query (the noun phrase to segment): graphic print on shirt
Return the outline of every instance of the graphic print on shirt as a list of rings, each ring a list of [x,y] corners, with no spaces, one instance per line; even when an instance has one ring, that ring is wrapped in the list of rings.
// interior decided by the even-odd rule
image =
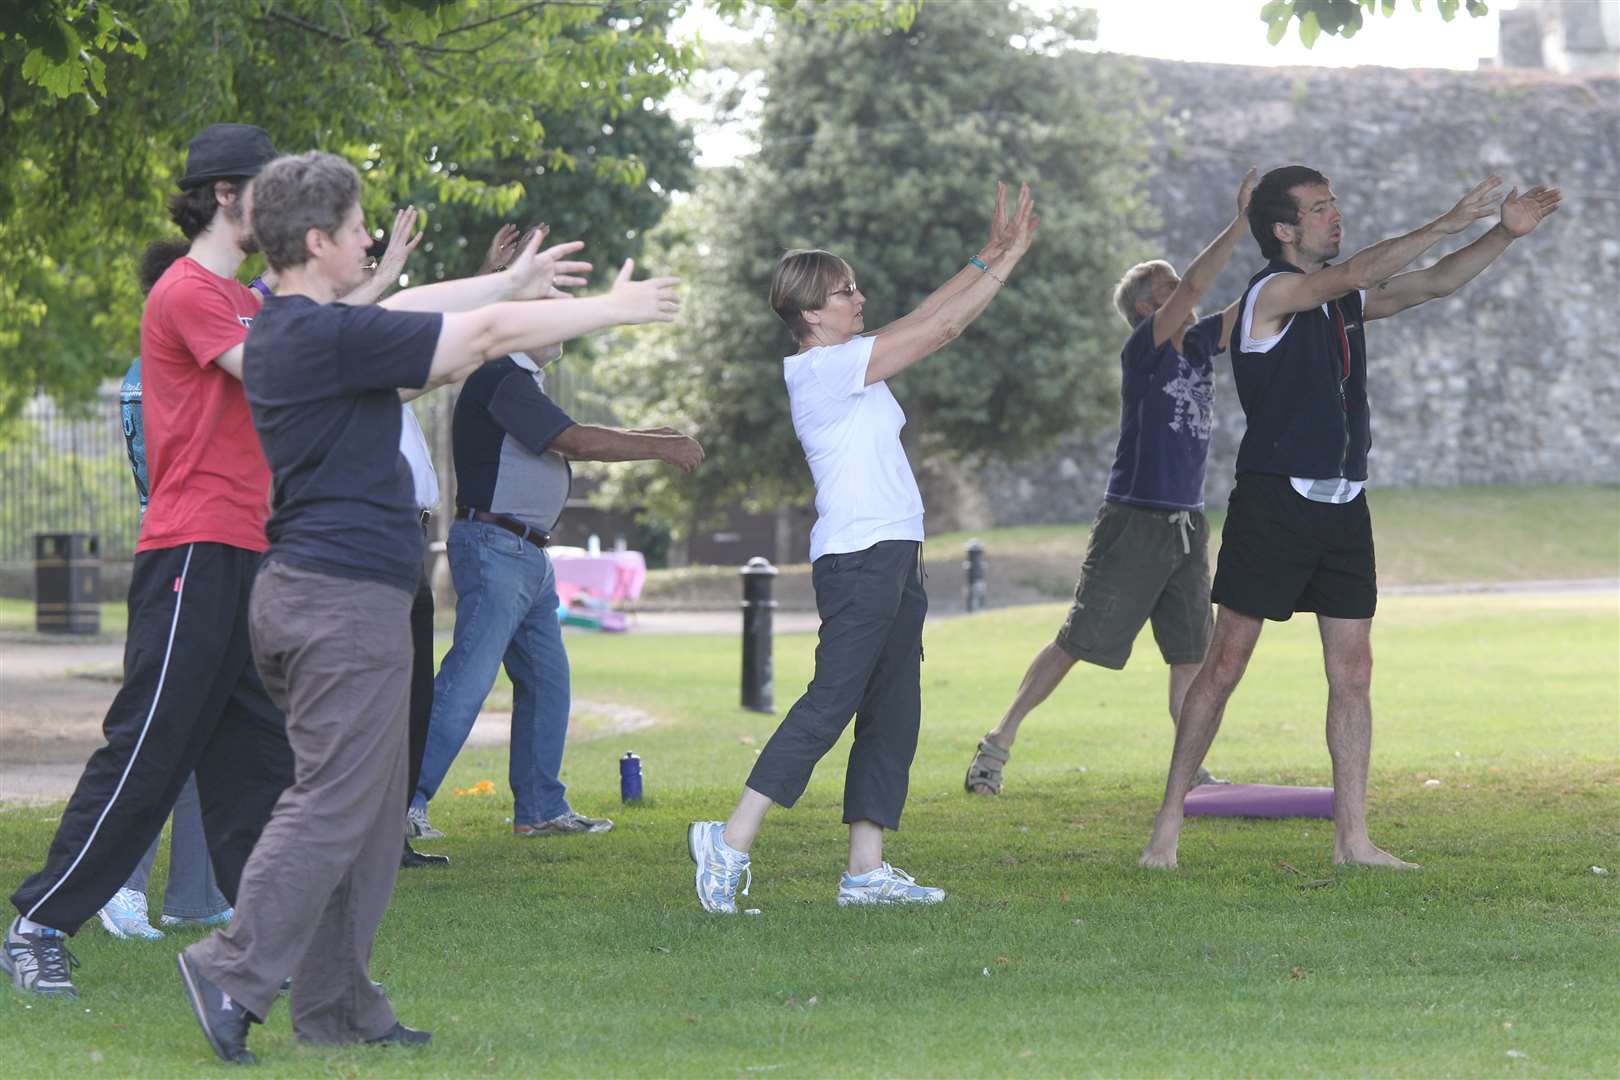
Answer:
[[[1185,432],[1200,440],[1209,440],[1213,425],[1213,389],[1212,368],[1200,372],[1193,367],[1185,357],[1178,356],[1177,376],[1163,385],[1161,390],[1175,401],[1175,407],[1168,427],[1179,434]]]

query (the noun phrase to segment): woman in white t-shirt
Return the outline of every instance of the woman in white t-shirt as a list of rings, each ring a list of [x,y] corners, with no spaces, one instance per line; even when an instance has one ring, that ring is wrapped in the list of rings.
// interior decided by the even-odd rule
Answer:
[[[707,911],[735,913],[738,884],[749,871],[749,850],[770,805],[794,806],[818,761],[834,745],[853,715],[857,724],[846,776],[844,820],[850,827],[849,860],[836,897],[839,904],[939,903],[944,890],[920,885],[883,859],[883,831],[898,828],[920,724],[921,631],[927,606],[921,572],[923,505],[899,436],[906,419],[885,381],[952,341],[986,308],[1029,247],[1038,219],[1026,184],[1009,218],[1004,183],[998,189],[989,242],[966,266],[909,314],[870,334],[864,333],[863,297],[847,262],[823,250],[791,250],[777,263],[770,301],[793,335],[799,351],[783,360],[793,423],[814,477],[818,518],[811,535],[813,582],[822,623],[812,682],[764,748],[728,821],[692,822],[688,836],[699,901]]]

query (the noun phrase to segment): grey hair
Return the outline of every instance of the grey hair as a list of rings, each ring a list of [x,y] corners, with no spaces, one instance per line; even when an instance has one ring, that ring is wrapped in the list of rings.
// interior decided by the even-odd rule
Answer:
[[[1144,317],[1137,312],[1136,306],[1139,301],[1149,298],[1155,278],[1163,274],[1175,275],[1174,267],[1164,260],[1151,260],[1137,264],[1126,271],[1114,290],[1113,303],[1121,315],[1130,326],[1135,327]]]
[[[263,169],[253,183],[252,229],[271,268],[280,273],[301,266],[311,257],[305,241],[309,228],[317,228],[331,236],[337,232],[351,209],[358,204],[360,192],[359,176],[351,164],[339,156],[312,150],[303,154],[278,157]]]

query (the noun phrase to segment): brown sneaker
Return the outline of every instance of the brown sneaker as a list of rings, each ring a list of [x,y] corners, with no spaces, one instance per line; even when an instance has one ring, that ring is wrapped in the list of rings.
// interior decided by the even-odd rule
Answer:
[[[522,837],[532,837],[586,833],[603,833],[613,829],[613,821],[605,818],[591,818],[570,810],[564,814],[548,820],[536,823],[514,823],[514,835]]]

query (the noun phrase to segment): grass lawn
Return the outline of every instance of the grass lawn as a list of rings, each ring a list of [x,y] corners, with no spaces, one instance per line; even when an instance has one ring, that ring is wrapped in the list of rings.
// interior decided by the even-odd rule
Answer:
[[[1389,598],[1376,628],[1373,838],[1425,868],[1412,874],[1333,869],[1327,821],[1188,821],[1175,874],[1137,870],[1169,753],[1163,670],[1148,635],[1123,674],[1082,667],[1025,726],[999,800],[970,799],[959,786],[971,750],[1063,613],[1055,604],[931,623],[924,672],[925,723],[904,829],[891,838],[892,860],[951,894],[938,909],[841,911],[832,902],[844,847],[839,811],[844,745],[832,751],[798,809],[774,813],[755,848],[754,918],[705,916],[693,899],[684,823],[724,815],[776,720],[736,708],[738,649],[734,638],[573,636],[576,696],[646,709],[660,723],[630,735],[611,735],[601,717],[583,716],[565,768],[575,806],[618,819],[610,835],[522,842],[509,836],[504,750],[469,749],[432,807],[452,867],[403,876],[373,958],[405,1022],[436,1032],[427,1051],[313,1050],[295,1044],[283,1007],[251,1036],[262,1076],[1386,1075],[1620,1075],[1620,769],[1620,611],[1612,593]],[[75,940],[83,999],[69,1004],[0,993],[0,1076],[229,1076],[210,1055],[181,997],[171,955],[194,933],[153,944],[115,942],[92,925]],[[1319,648],[1310,622],[1269,627],[1210,760],[1220,774],[1252,782],[1327,783]],[[0,812],[0,878],[13,883],[33,868],[50,837],[54,809]],[[809,675],[813,637],[785,634],[777,639],[777,704],[785,709]],[[628,749],[646,758],[648,802],[618,807],[615,758]],[[497,796],[451,795],[487,778]]]

